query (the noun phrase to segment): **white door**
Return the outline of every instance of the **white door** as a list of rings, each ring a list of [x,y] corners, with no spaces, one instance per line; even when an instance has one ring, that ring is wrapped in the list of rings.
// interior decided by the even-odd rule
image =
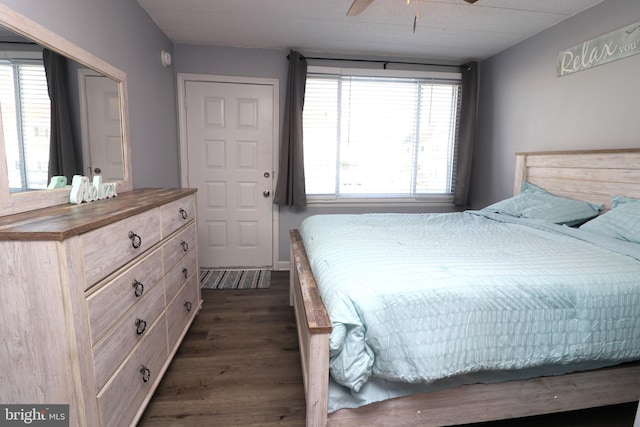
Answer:
[[[108,77],[94,74],[89,70],[80,74],[81,82],[82,110],[83,157],[84,169],[83,174],[88,176],[101,175],[104,182],[112,182],[122,180],[124,176],[122,141],[122,127],[120,119],[120,100],[117,83]]]
[[[225,268],[241,267],[246,268],[272,267],[273,180],[272,159],[274,131],[273,85],[203,81],[185,81],[185,92],[188,186],[198,188],[198,205],[197,209],[199,262],[202,267]]]

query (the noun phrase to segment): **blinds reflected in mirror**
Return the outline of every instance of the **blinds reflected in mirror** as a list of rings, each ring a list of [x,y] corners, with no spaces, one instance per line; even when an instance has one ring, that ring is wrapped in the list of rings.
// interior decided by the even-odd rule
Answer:
[[[0,64],[0,102],[2,106],[2,119],[9,180],[9,186],[12,192],[23,191],[27,189],[46,189],[48,178],[49,144],[50,138],[50,104],[44,67],[41,60],[1,59]]]

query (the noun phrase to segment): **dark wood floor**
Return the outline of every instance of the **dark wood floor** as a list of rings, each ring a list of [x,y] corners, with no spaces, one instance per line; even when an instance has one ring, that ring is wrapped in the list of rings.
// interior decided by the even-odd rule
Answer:
[[[288,272],[273,272],[271,289],[251,290],[202,290],[203,308],[191,327],[165,376],[138,425],[143,427],[182,426],[248,427],[253,426],[304,426],[304,396],[293,309],[288,305]],[[632,427],[636,403],[584,411],[473,425],[485,427]]]

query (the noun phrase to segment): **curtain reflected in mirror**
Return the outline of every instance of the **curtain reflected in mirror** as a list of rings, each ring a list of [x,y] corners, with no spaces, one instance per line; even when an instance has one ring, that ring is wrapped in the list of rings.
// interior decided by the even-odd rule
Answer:
[[[70,184],[74,175],[83,173],[77,165],[76,151],[72,129],[72,117],[70,112],[67,62],[66,58],[48,49],[43,50],[43,62],[47,79],[48,92],[50,101],[50,113],[48,175],[48,182],[52,176],[65,176]]]

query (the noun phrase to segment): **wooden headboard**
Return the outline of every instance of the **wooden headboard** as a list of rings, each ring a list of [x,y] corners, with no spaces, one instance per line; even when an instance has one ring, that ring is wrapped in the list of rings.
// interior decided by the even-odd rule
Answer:
[[[612,195],[619,195],[640,199],[640,149],[611,149],[605,150],[565,151],[549,152],[528,152],[516,153],[516,166],[514,188],[514,195],[519,193],[522,182],[527,181],[557,195],[590,202],[604,204],[607,211],[610,207],[610,200]]]

